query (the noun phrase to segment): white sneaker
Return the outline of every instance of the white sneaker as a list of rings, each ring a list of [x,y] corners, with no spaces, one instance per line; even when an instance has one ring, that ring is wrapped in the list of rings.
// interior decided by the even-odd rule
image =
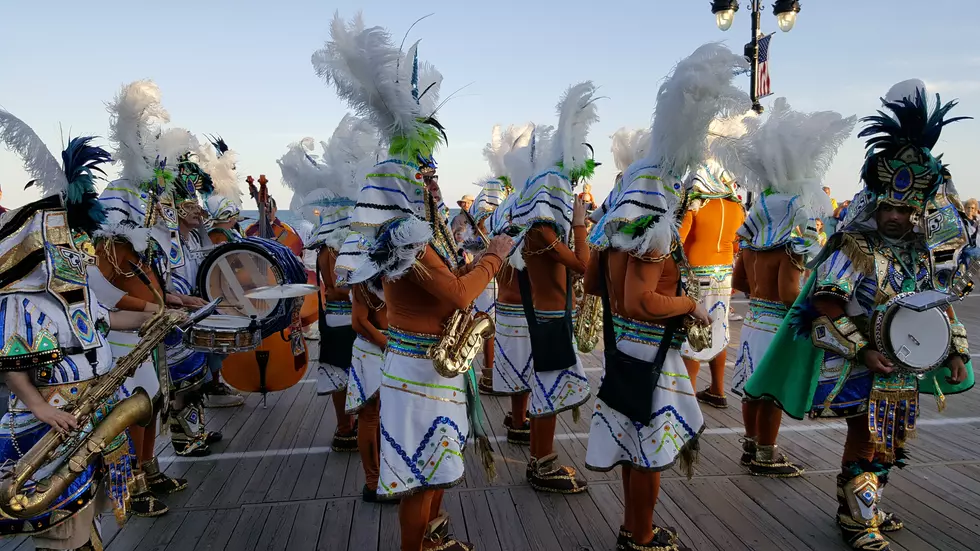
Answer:
[[[743,317],[733,310],[731,310],[728,317],[730,321],[739,321],[743,320]]]

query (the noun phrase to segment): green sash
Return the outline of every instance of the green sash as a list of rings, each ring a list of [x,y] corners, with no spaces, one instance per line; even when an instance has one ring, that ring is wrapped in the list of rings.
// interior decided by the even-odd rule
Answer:
[[[808,300],[815,280],[815,274],[811,274],[790,311],[777,331],[771,344],[760,362],[755,366],[753,374],[746,383],[744,393],[751,398],[772,398],[784,412],[795,419],[803,419],[813,406],[813,398],[816,391],[823,362],[824,350],[814,347],[808,334],[798,339],[796,328],[790,326],[793,312]],[[975,380],[972,363],[967,361],[967,380],[957,385],[951,385],[944,380],[950,373],[948,368],[940,368],[919,382],[919,392],[939,396],[946,394],[954,394],[970,390],[974,385]]]

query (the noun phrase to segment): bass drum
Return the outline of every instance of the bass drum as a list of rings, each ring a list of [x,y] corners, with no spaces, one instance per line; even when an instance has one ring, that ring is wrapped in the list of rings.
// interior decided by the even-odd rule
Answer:
[[[198,273],[198,287],[206,300],[223,297],[221,308],[223,313],[256,318],[260,323],[263,341],[255,351],[231,354],[223,360],[222,374],[228,384],[244,392],[264,392],[284,390],[298,383],[305,375],[308,363],[308,352],[299,319],[299,305],[297,299],[272,300],[247,298],[248,293],[259,288],[289,284],[301,284],[307,281],[306,269],[290,249],[274,241],[250,236],[240,241],[219,245],[203,260]]]

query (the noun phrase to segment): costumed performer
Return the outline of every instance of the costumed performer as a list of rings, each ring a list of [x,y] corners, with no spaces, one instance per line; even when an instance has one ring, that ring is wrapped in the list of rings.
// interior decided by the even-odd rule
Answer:
[[[924,210],[947,180],[947,171],[933,151],[944,126],[962,118],[946,118],[956,102],[942,104],[937,95],[935,108],[928,107],[924,89],[918,87],[911,96],[885,102],[884,111],[861,120],[867,124],[858,137],[867,137],[867,157],[861,173],[864,188],[849,206],[847,216],[814,263],[814,271],[745,388],[745,393],[752,398],[771,398],[791,417],[835,415],[847,418],[847,431],[838,483],[837,523],[845,542],[855,549],[879,551],[891,548],[881,533],[902,529],[902,521],[881,508],[882,493],[893,467],[905,466],[905,443],[916,434],[920,393],[934,394],[941,407],[946,395],[971,389],[974,380],[965,328],[957,319],[951,307],[940,307],[950,324],[944,335],[950,352],[937,371],[917,371],[888,350],[887,327],[872,327],[896,295],[965,284],[963,270],[975,253],[975,243],[967,242],[963,217],[952,205],[926,218]],[[932,250],[955,242],[954,274],[938,272]]]
[[[530,362],[533,370],[528,384],[531,390],[530,417],[530,459],[526,472],[527,480],[535,490],[569,494],[587,490],[586,481],[578,477],[574,467],[560,465],[554,449],[554,436],[559,412],[571,410],[577,422],[579,406],[587,401],[590,395],[589,383],[578,355],[573,335],[573,275],[584,275],[589,257],[584,204],[574,193],[574,186],[592,177],[597,163],[590,155],[592,148],[586,142],[588,128],[598,120],[594,83],[587,81],[570,87],[557,105],[559,124],[550,140],[536,140],[537,154],[535,172],[522,187],[520,198],[513,208],[511,224],[520,229],[515,252],[508,261],[515,268],[530,342],[529,359],[510,357],[512,363]]]
[[[0,459],[3,463],[3,492],[23,499],[0,505],[0,536],[29,535],[37,550],[102,550],[100,518],[104,507],[110,504],[120,525],[126,520],[135,473],[133,447],[125,428],[129,423],[150,423],[152,407],[145,393],[133,397],[122,409],[114,409],[129,396],[121,386],[102,396],[91,396],[87,390],[99,387],[114,365],[112,352],[106,338],[109,328],[128,330],[140,328],[151,316],[151,312],[109,311],[124,294],[107,282],[97,269],[91,237],[105,217],[94,183],[110,155],[86,137],[71,139],[62,154],[62,167],[31,128],[11,114],[0,109],[0,140],[20,155],[33,179],[28,185],[38,188],[44,198],[0,215],[0,254],[4,260],[0,276],[0,332],[0,370],[9,393],[9,410],[0,421]],[[65,464],[77,451],[70,445],[62,445],[42,456],[33,448],[52,436],[50,430],[65,434],[68,441],[89,439],[92,461],[85,461],[79,471]],[[75,417],[80,400],[95,400],[92,416]],[[91,433],[104,422],[111,431],[101,440]],[[28,481],[17,483],[19,476],[33,472]]]
[[[756,119],[746,120],[749,132],[740,139],[716,140],[713,150],[740,182],[756,198],[738,235],[741,240],[740,255],[736,262],[733,283],[734,288],[749,295],[750,301],[741,332],[741,341],[733,375],[732,393],[742,398],[744,384],[752,374],[755,364],[763,358],[779,326],[798,297],[807,259],[814,257],[821,245],[797,235],[793,228],[806,226],[831,212],[830,201],[820,187],[838,149],[854,127],[855,117],[844,118],[833,112],[800,113],[792,110],[784,98],[778,98],[764,123]],[[745,430],[741,462],[752,475],[783,478],[799,476],[804,471],[778,452],[776,442],[783,412],[770,400],[744,400],[741,407]]]
[[[461,482],[464,474],[463,450],[470,439],[476,440],[484,465],[492,470],[493,461],[489,442],[482,430],[476,378],[465,362],[447,347],[456,339],[466,342],[471,338],[457,325],[453,334],[446,334],[449,319],[463,321],[470,316],[472,303],[497,273],[512,242],[507,236],[492,239],[486,252],[461,275],[460,252],[448,227],[431,153],[446,137],[442,126],[434,117],[441,77],[431,65],[417,61],[417,43],[404,52],[394,46],[388,31],[379,27],[365,28],[359,15],[348,24],[336,15],[331,30],[331,40],[312,56],[317,73],[331,83],[354,110],[364,115],[380,133],[389,155],[366,175],[351,217],[351,231],[335,265],[340,285],[359,284],[381,274],[389,326],[380,393],[381,456],[378,492],[382,498],[400,497],[399,519],[402,551],[437,550],[468,551],[474,547],[449,536],[448,516],[440,512],[443,491]]]
[[[688,476],[692,476],[699,437],[705,426],[694,392],[694,380],[686,370],[679,350],[686,336],[687,320],[706,325],[710,319],[707,309],[689,296],[687,286],[700,284],[685,256],[678,231],[692,181],[682,175],[704,162],[709,125],[717,117],[748,106],[748,96],[732,84],[736,72],[746,65],[745,59],[719,44],[705,44],[679,63],[658,91],[648,154],[632,163],[623,173],[622,186],[604,203],[609,211],[594,225],[589,242],[595,248],[585,283],[586,292],[603,296],[603,336],[605,343],[605,371],[593,410],[586,460],[588,469],[604,472],[622,466],[625,512],[617,543],[617,549],[644,551],[675,551],[681,549],[675,530],[652,524],[660,487],[660,473],[680,461]]]
[[[99,271],[114,285],[126,293],[116,306],[119,310],[156,311],[155,293],[165,295],[169,306],[181,306],[181,297],[166,292],[165,283],[169,268],[166,259],[171,246],[171,235],[166,219],[176,218],[172,209],[163,207],[159,197],[165,192],[159,183],[173,178],[167,169],[157,164],[160,125],[169,121],[169,115],[162,105],[160,90],[154,82],[142,79],[123,86],[108,108],[110,115],[110,141],[115,145],[114,160],[122,165],[120,178],[109,183],[100,195],[99,202],[106,215],[95,235]],[[154,403],[154,421],[144,427],[137,424],[128,427],[138,461],[135,468],[136,482],[132,490],[131,509],[136,516],[153,517],[166,513],[169,508],[158,498],[186,489],[187,480],[167,476],[161,471],[156,453],[157,420],[166,408],[170,397],[169,378],[161,345],[155,355],[143,363],[122,387],[129,393],[143,387]],[[129,352],[141,341],[136,331],[111,330],[107,339],[117,360]],[[149,280],[148,286],[132,267],[136,264]]]

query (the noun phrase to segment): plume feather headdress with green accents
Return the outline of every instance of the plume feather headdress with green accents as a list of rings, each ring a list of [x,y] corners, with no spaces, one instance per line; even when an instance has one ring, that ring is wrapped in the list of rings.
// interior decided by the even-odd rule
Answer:
[[[874,115],[862,119],[867,125],[858,135],[866,139],[867,156],[862,171],[862,178],[868,191],[874,195],[877,203],[886,202],[922,209],[944,182],[944,167],[939,158],[931,153],[946,125],[972,117],[945,117],[957,104],[956,100],[943,104],[937,93],[935,107],[930,110],[923,90],[916,87],[914,97],[903,97],[895,101],[884,101],[884,107],[890,114],[880,110]]]
[[[21,157],[32,179],[26,186],[39,188],[43,197],[57,193],[62,195],[67,212],[70,228],[92,235],[106,217],[99,200],[95,186],[95,178],[105,174],[100,166],[111,160],[108,152],[91,144],[93,137],[78,137],[71,139],[62,153],[62,164],[59,163],[37,134],[23,121],[7,111],[0,109],[0,140]]]

